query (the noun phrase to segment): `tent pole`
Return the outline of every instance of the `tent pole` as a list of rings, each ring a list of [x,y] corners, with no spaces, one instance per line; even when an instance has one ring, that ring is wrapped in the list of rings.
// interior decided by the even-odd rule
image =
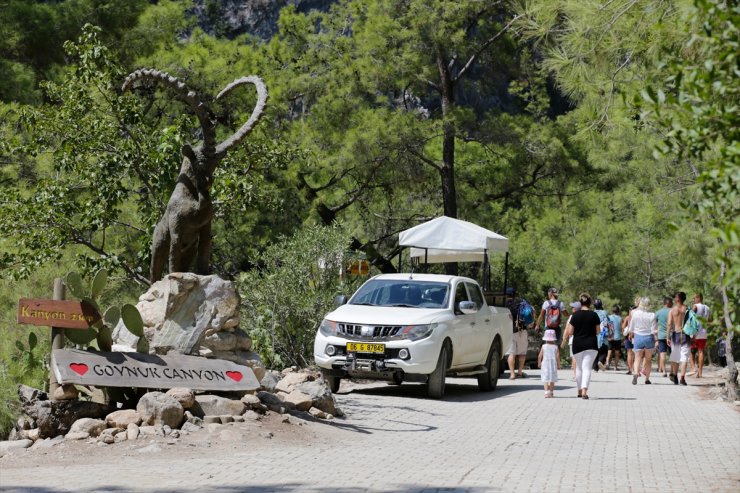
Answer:
[[[507,288],[508,282],[508,271],[509,257],[509,253],[507,250],[505,257],[505,265],[504,282],[504,286],[503,290],[505,294]]]
[[[487,252],[487,248],[484,252],[483,275],[483,287],[484,291],[490,290],[490,267],[489,258]]]
[[[424,271],[425,273],[428,272],[428,250],[429,249],[425,248],[425,262]]]
[[[403,248],[399,249],[398,269],[398,272],[401,273],[402,271],[402,249]]]

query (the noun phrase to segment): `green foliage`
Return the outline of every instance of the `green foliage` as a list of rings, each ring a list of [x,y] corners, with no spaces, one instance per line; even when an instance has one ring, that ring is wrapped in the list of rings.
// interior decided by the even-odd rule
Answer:
[[[48,337],[45,342],[40,343],[37,334],[29,331],[25,343],[20,340],[16,339],[13,348],[6,348],[0,347],[0,438],[6,437],[8,433],[15,423],[19,410],[19,405],[17,391],[17,384],[23,384],[43,389],[46,378],[46,365],[44,355],[49,351]]]
[[[65,63],[64,42],[75,38],[80,34],[80,27],[89,22],[101,27],[104,40],[125,52],[127,45],[111,42],[121,38],[132,26],[136,25],[139,16],[148,4],[147,0],[66,0],[51,2],[16,0],[4,0],[0,9],[0,71],[3,75],[0,85],[0,101],[16,101],[24,103],[39,103],[42,95],[37,84],[43,80],[52,78]]]
[[[242,274],[238,279],[238,288],[243,304],[242,315],[245,325],[249,327],[255,349],[267,365],[277,367],[288,365],[309,366],[312,362],[313,339],[318,326],[323,317],[330,309],[334,296],[343,292],[350,294],[356,286],[356,281],[341,281],[340,276],[350,238],[341,225],[326,227],[316,226],[303,228],[290,237],[269,246],[259,259],[259,268]]]
[[[718,240],[720,246],[715,251],[715,284],[727,297],[723,309],[729,321],[729,328],[738,326],[738,301],[740,293],[740,176],[740,88],[737,83],[738,67],[740,8],[736,1],[696,0],[696,9],[690,20],[692,25],[697,27],[687,39],[679,52],[665,52],[663,80],[643,91],[642,98],[653,112],[643,115],[658,122],[665,132],[659,151],[690,163],[696,180],[695,193],[683,203],[688,213],[696,224],[708,229],[710,234]]]

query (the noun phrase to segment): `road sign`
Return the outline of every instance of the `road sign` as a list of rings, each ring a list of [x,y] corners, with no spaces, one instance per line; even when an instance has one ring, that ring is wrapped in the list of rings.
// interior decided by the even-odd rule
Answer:
[[[19,324],[27,324],[41,326],[51,326],[59,328],[80,329],[87,329],[100,320],[101,316],[93,306],[87,303],[79,301],[36,299],[19,299],[17,320]]]

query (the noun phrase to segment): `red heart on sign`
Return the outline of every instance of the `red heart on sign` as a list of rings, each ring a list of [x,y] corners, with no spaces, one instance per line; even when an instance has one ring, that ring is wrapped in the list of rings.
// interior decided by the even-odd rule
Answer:
[[[83,375],[88,371],[88,365],[87,365],[83,363],[71,363],[69,366],[73,371],[82,376]]]
[[[237,371],[226,371],[226,375],[233,380],[237,382],[239,382],[243,377],[242,373]]]

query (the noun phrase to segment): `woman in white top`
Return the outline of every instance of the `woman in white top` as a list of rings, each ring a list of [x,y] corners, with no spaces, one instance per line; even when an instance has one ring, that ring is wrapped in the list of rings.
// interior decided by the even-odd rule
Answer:
[[[656,345],[656,337],[658,329],[657,319],[655,313],[649,311],[650,300],[646,297],[640,297],[637,308],[632,311],[629,324],[629,329],[630,333],[634,334],[633,341],[633,348],[635,355],[632,384],[636,385],[639,377],[641,364],[644,357],[644,372],[646,379],[644,384],[651,384],[649,378],[651,370],[652,355]]]

